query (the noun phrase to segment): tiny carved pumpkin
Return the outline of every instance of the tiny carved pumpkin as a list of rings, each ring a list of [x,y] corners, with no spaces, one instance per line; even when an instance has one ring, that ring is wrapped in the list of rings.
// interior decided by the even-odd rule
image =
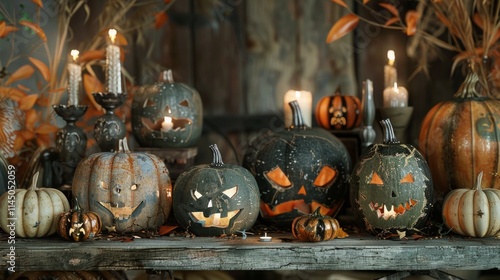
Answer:
[[[69,212],[63,213],[59,216],[59,223],[57,229],[58,233],[64,238],[68,240],[77,241],[84,241],[88,239],[93,239],[101,230],[102,224],[101,219],[97,213],[90,211],[84,211],[80,206],[77,199],[74,197],[74,207]]]
[[[180,174],[175,183],[173,208],[174,214],[180,226],[199,236],[219,236],[224,234],[228,235],[251,228],[257,219],[259,211],[259,192],[257,184],[251,173],[241,166],[223,163],[220,153],[216,145],[210,145],[213,155],[213,163],[194,166]]]
[[[324,216],[320,214],[320,208],[318,207],[313,213],[295,218],[292,224],[292,233],[294,237],[300,240],[305,241],[317,242],[322,241],[331,240],[335,238],[344,238],[348,236],[346,232],[344,232],[339,223],[336,219],[328,216]]]
[[[173,147],[190,147],[195,146],[201,134],[203,125],[203,110],[201,97],[195,89],[182,83],[175,83],[173,80],[171,70],[163,72],[159,82],[153,85],[148,85],[138,88],[134,96],[131,113],[131,118],[134,136],[141,146],[148,147],[164,148]]]
[[[267,223],[288,230],[296,217],[311,213],[319,207],[321,214],[334,217],[339,211],[347,196],[348,179],[351,168],[351,160],[347,149],[339,139],[329,132],[321,128],[309,128],[304,124],[298,103],[293,101],[289,103],[292,107],[293,125],[287,129],[268,134],[263,134],[253,141],[245,154],[243,165],[253,173],[260,188],[261,198],[260,210],[263,220]]]
[[[352,129],[361,125],[362,116],[361,103],[360,99],[355,96],[345,95],[341,95],[339,87],[334,94],[335,95],[322,97],[317,103],[315,111],[315,117],[318,125],[328,130],[333,130]]]
[[[407,144],[401,144],[396,138],[390,121],[386,119],[381,122],[384,134],[383,142],[370,146],[357,162],[350,180],[350,196],[355,218],[361,227],[372,233],[377,233],[385,231],[419,229],[424,225],[428,218],[433,200],[433,189],[431,174],[426,161],[414,146]]]
[[[481,184],[483,172],[478,175],[475,189],[454,189],[448,193],[443,202],[442,217],[446,226],[456,233],[461,235],[473,237],[483,237],[496,236],[500,231],[500,190],[491,188],[482,189]]]
[[[62,192],[53,188],[37,188],[38,172],[32,177],[32,183],[29,189],[16,189],[14,195],[5,192],[0,198],[0,227],[6,232],[10,232],[15,231],[16,236],[31,238],[49,236],[56,232],[59,215],[69,210],[70,206],[68,200]],[[10,225],[12,217],[16,219],[15,230]],[[11,202],[15,202],[14,206]]]
[[[164,224],[170,212],[172,203],[172,187],[168,170],[162,160],[153,154],[132,152],[128,148],[126,139],[119,140],[119,147],[117,152],[104,152],[91,154],[81,161],[75,172],[72,188],[73,196],[77,198],[82,208],[95,212],[101,217],[103,225],[109,229],[114,229],[119,232],[132,232],[149,229],[155,229]]]

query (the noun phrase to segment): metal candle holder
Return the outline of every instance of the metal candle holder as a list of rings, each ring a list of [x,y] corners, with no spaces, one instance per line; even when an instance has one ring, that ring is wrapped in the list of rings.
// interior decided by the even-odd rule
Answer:
[[[97,92],[99,93],[93,93],[94,100],[107,111],[101,117],[96,120],[94,128],[94,136],[102,152],[113,152],[117,149],[119,140],[124,138],[126,134],[126,129],[125,124],[119,117],[115,115],[114,110],[122,105],[128,96],[124,93],[118,94],[108,92],[108,93]]]
[[[62,183],[70,186],[72,183],[74,172],[78,164],[86,155],[87,139],[85,131],[81,128],[76,126],[76,121],[83,116],[88,108],[86,105],[53,105],[53,108],[56,113],[66,121],[66,125],[57,132],[56,139],[56,151],[58,152],[61,165],[63,169],[63,174]]]

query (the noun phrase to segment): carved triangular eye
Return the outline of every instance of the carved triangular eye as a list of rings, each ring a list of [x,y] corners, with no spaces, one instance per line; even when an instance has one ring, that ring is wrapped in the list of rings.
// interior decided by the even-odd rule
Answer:
[[[277,167],[266,173],[264,173],[267,179],[280,186],[280,187],[287,188],[291,186],[292,185],[291,183],[284,172],[283,172],[279,166],[277,166]]]
[[[236,194],[238,190],[238,188],[236,185],[235,187],[228,189],[224,191],[223,190],[223,194],[230,198],[233,198]]]
[[[373,172],[372,177],[369,183],[370,184],[382,185],[384,184],[382,179],[380,177],[376,172]]]
[[[337,171],[331,167],[329,166],[324,166],[316,178],[313,183],[316,187],[324,187],[333,182],[336,177],[337,173]]]
[[[184,100],[179,103],[180,106],[189,107],[189,102],[186,100]]]
[[[192,195],[195,200],[196,200],[202,197],[202,194],[200,193],[196,190],[194,190],[193,192],[192,190]]]
[[[414,178],[412,174],[410,173],[409,172],[406,176],[401,179],[400,183],[412,183],[414,182]]]

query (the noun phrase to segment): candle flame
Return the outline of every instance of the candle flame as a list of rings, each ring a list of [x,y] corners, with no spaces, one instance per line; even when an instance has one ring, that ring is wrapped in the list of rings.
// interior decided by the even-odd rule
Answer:
[[[394,50],[389,50],[387,53],[387,57],[389,60],[389,65],[393,65],[393,64],[395,60],[395,54]]]
[[[164,122],[168,123],[172,123],[172,118],[170,117],[165,116],[164,118]]]
[[[295,95],[296,99],[300,99],[301,93],[300,91],[295,91]]]
[[[400,93],[399,92],[398,86],[396,81],[394,84],[394,90],[396,93]]]
[[[72,51],[71,49],[70,55],[72,56],[73,62],[76,62],[78,58],[79,54],[79,51],[75,49],[73,49]]]
[[[116,37],[117,33],[116,29],[109,29],[108,34],[110,38],[112,44],[113,43],[114,45]]]

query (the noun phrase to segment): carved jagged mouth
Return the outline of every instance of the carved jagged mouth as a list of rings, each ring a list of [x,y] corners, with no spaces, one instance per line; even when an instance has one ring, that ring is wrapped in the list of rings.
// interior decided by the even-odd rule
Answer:
[[[172,118],[173,127],[172,130],[173,131],[185,130],[187,125],[189,125],[192,123],[191,119],[185,118]],[[160,131],[163,120],[163,119],[158,120],[154,122],[147,118],[141,117],[141,121],[144,126],[148,129],[152,131]]]
[[[237,216],[241,209],[239,210],[229,211],[226,217],[221,217],[221,213],[214,213],[207,217],[204,216],[203,212],[190,212],[191,217],[195,222],[200,224],[204,227],[212,227],[225,228],[229,227],[230,224],[232,219]]]
[[[390,209],[387,208],[387,205],[383,204],[379,205],[380,204],[372,202],[368,205],[372,211],[376,211],[378,218],[382,218],[386,220],[390,219],[391,218],[395,219],[398,215],[402,215],[413,207],[419,202],[415,201],[417,200],[411,199],[409,201],[404,203],[404,206],[403,204],[399,204],[398,206],[391,205]]]
[[[333,207],[331,208],[324,205],[318,202],[314,201],[310,204],[306,203],[304,200],[301,199],[297,200],[292,200],[281,203],[282,204],[275,205],[271,208],[269,205],[262,201],[261,200],[260,207],[261,211],[269,217],[273,217],[282,214],[291,212],[295,210],[303,214],[309,214],[313,212],[316,208],[320,207],[320,213],[323,215],[332,215],[337,212],[337,207]]]
[[[111,206],[111,203],[106,203],[100,202],[101,205],[105,208],[113,215],[114,219],[119,220],[129,219],[133,213],[142,203],[142,202],[137,205],[138,206],[132,207],[117,207]]]

